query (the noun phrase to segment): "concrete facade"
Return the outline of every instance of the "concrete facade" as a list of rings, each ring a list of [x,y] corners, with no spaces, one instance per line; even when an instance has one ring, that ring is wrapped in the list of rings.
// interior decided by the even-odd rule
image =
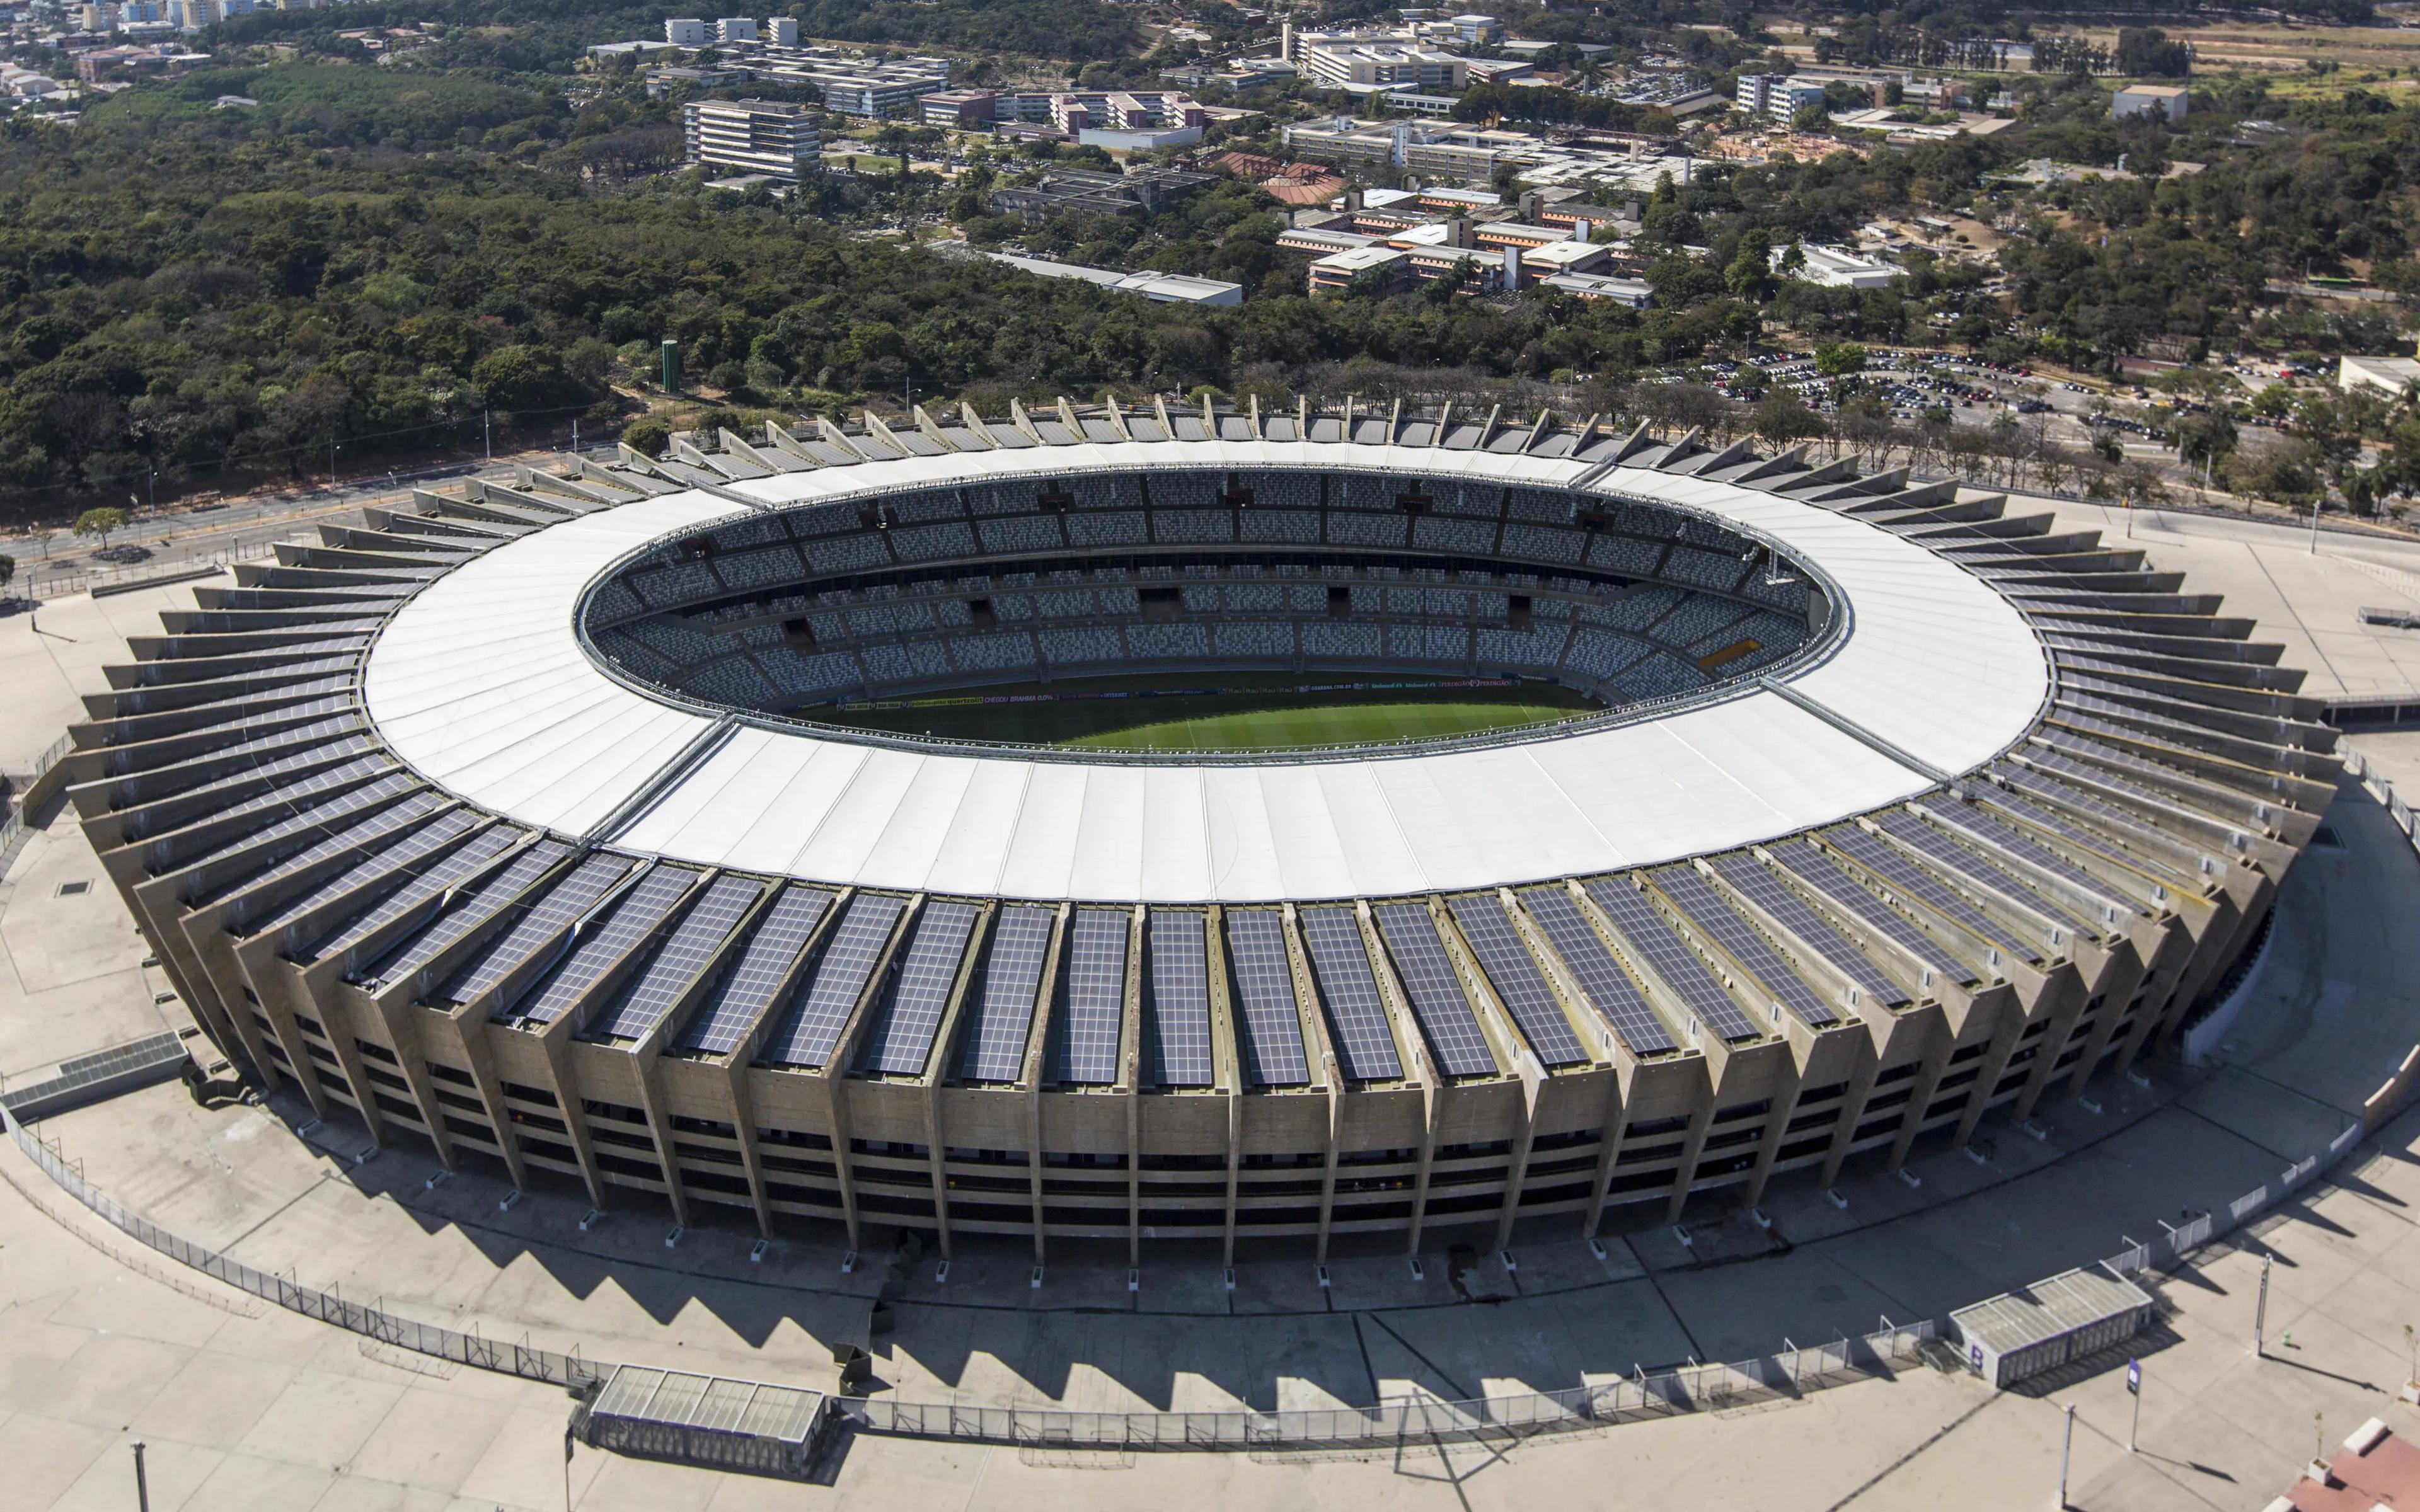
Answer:
[[[385,612],[471,558],[558,522],[680,489],[918,450],[882,425],[720,443],[383,512],[199,594],[85,702],[70,790],[88,839],[199,1022],[226,1056],[324,1116],[357,1115],[380,1145],[408,1137],[528,1184],[540,1171],[579,1183],[598,1209],[659,1200],[677,1223],[711,1205],[750,1216],[768,1236],[806,1218],[860,1237],[870,1225],[1024,1238],[1038,1260],[1061,1242],[1215,1241],[1231,1261],[1242,1246],[1377,1235],[1416,1254],[1430,1229],[1466,1228],[1503,1246],[1517,1223],[1544,1219],[1591,1234],[1616,1206],[1679,1215],[1703,1193],[1755,1204],[1778,1171],[1831,1182],[1854,1154],[1899,1164],[1928,1130],[1962,1143],[1989,1108],[2023,1117],[2176,1029],[2250,940],[2334,789],[2333,736],[2250,629],[2129,551],[1955,492],[1693,444],[1498,423],[1437,419],[1432,445],[1556,447],[1579,459],[1747,481],[1944,549],[2026,613],[2062,671],[2041,725],[2004,757],[1904,806],[1669,867],[1485,892],[1327,900],[1349,908],[1394,1071],[1353,1075],[1333,958],[1314,954],[1296,903],[1273,909],[1304,1073],[1255,1081],[1229,908],[1132,906],[1107,1076],[1069,1077],[1058,1057],[1074,1011],[1070,903],[1053,908],[1012,1072],[965,1076],[959,1052],[986,995],[1003,901],[864,888],[828,891],[814,924],[752,966],[744,959],[801,884],[659,864],[474,809],[392,759],[343,694]],[[1199,917],[1206,940],[1207,1077],[1190,1085],[1155,1070],[1160,1018],[1146,933],[1168,913]],[[868,1047],[894,1031],[901,968],[944,907],[977,915],[941,973],[914,1069],[869,1072]],[[1495,550],[1525,570],[1588,556],[1606,525],[1575,515],[1519,548],[1510,489],[1484,515]],[[829,979],[830,1043],[817,1059],[783,1063],[775,1044]],[[729,1041],[683,1039],[743,979],[758,1003]],[[995,425],[1043,440],[1021,408],[1009,421],[931,427],[927,444],[977,447]],[[890,922],[859,940],[853,976],[834,975],[835,945],[870,900]],[[1222,506],[1232,524],[1285,482],[1241,475]],[[662,1011],[626,1036],[603,1032],[644,982]],[[728,876],[754,886],[752,902],[717,920],[702,900]],[[1098,417],[1103,430],[1180,432],[1165,410]],[[1080,482],[1039,501],[1037,521],[1086,506]],[[1456,1052],[1440,1038],[1440,1014],[1465,1019],[1476,1040]],[[675,918],[699,932],[681,956],[664,948]],[[1628,993],[1645,1016],[1624,1026],[1610,998]],[[1342,492],[1321,538],[1347,538]],[[652,927],[621,931],[652,895]]]

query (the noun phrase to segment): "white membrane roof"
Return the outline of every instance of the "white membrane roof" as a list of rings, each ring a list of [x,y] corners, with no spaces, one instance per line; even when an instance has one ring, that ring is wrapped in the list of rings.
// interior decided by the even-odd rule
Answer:
[[[2013,607],[1981,580],[1921,547],[1858,519],[1753,488],[1621,467],[1590,486],[1610,494],[1674,503],[1762,533],[1824,571],[1847,599],[1847,632],[1829,655],[1777,680],[1874,738],[1867,741],[1761,686],[1650,719],[1481,748],[1236,764],[1090,762],[891,748],[750,724],[668,788],[613,844],[679,859],[850,885],[1025,898],[1164,902],[1306,900],[1504,886],[1661,862],[1770,839],[1894,803],[1935,785],[1916,764],[1959,774],[1987,763],[2032,727],[2051,688],[2045,652]],[[369,713],[397,755],[440,787],[530,825],[582,835],[616,810],[716,721],[622,687],[593,663],[575,634],[575,607],[584,587],[634,548],[746,512],[727,498],[689,490],[611,508],[549,527],[467,562],[407,602],[372,646],[364,685]],[[862,464],[726,485],[722,489],[781,505],[1013,476],[1064,477],[1093,469],[1345,467],[1561,487],[1590,468],[1569,460],[1397,445],[1207,440],[1048,446]]]

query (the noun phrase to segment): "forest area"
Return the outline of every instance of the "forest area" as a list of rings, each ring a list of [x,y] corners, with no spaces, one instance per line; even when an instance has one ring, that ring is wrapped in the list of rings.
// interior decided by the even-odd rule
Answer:
[[[2259,80],[2196,81],[2195,116],[2181,125],[2109,119],[2106,88],[2080,73],[2024,78],[2016,131],[1749,166],[1703,162],[1690,183],[1659,189],[1644,210],[1652,306],[1638,312],[1549,292],[1479,301],[1442,288],[1306,299],[1299,255],[1277,250],[1280,206],[1235,182],[1149,219],[1063,217],[1028,227],[989,215],[983,189],[1047,169],[1049,152],[998,152],[967,177],[826,175],[786,200],[710,193],[679,168],[678,94],[650,100],[628,68],[573,72],[580,39],[629,33],[656,12],[576,17],[554,0],[503,0],[503,26],[443,33],[403,69],[349,64],[325,11],[267,14],[227,28],[225,65],[100,100],[70,128],[20,114],[0,129],[0,485],[20,511],[81,495],[310,474],[337,448],[362,463],[585,419],[593,435],[641,419],[659,340],[673,337],[707,394],[735,414],[832,412],[908,399],[1202,391],[1280,394],[1582,384],[1600,405],[1634,404],[1639,382],[1781,339],[1941,344],[2095,372],[2155,341],[2282,355],[2409,349],[2397,302],[2346,311],[2273,298],[2269,281],[2290,271],[2354,271],[2397,293],[2420,292],[2420,110],[2375,91],[2273,97]],[[1768,259],[1793,241],[1836,241],[1877,213],[2000,217],[1999,280],[1917,253],[1889,289],[1831,289],[1773,275]],[[1250,297],[1233,310],[1161,305],[867,234],[912,214],[941,237],[1239,281]],[[1065,17],[1126,11],[1063,0],[949,1],[895,23],[881,6],[850,13],[887,39],[976,10],[1012,45],[1092,49]],[[1998,176],[2035,157],[2112,168],[2124,155],[2132,173],[2012,195]],[[1216,132],[1238,146],[1275,145],[1264,120]],[[271,37],[297,45],[291,60],[267,60],[254,44]],[[450,15],[467,0],[385,9]]]

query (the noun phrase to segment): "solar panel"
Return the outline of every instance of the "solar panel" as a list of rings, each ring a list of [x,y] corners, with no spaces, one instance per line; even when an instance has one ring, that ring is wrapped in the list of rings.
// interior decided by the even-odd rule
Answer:
[[[2020,799],[2006,792],[1993,792],[1988,798],[1994,805],[2115,861],[2141,870],[2156,869],[2177,877],[2180,885],[2191,889],[2198,884],[2166,859],[2132,849],[2142,827],[2141,818],[2096,795],[2027,766],[2008,763],[1994,769],[2000,779],[2027,798]],[[2079,815],[2096,822],[2100,827],[2088,830],[2064,819],[2063,814]]]
[[[1356,912],[1347,906],[1300,909],[1298,918],[1345,1076],[1357,1080],[1397,1080],[1404,1074],[1388,1017],[1373,974]]]
[[[2089,926],[2065,909],[2036,893],[1949,837],[1941,830],[1902,810],[1890,810],[1871,816],[1878,827],[1894,841],[1927,858],[1941,870],[1960,877],[1976,889],[1992,894],[2015,908],[2033,914],[2054,925],[2063,925],[2073,932],[2089,933]]]
[[[1832,859],[1810,843],[1774,847],[1773,858],[1802,883],[1880,935],[1892,941],[1927,967],[1951,980],[1969,985],[1978,979],[1971,969],[1963,965],[1908,920],[1900,917],[1845,874]]]
[[[922,912],[890,995],[888,1009],[868,1037],[860,1069],[876,1073],[922,1076],[930,1057],[932,1042],[955,983],[970,937],[981,912],[977,905],[963,903],[929,903]]]
[[[541,982],[521,995],[514,1005],[499,1004],[491,1015],[498,1023],[521,1019],[539,1024],[551,1023],[574,1007],[616,962],[642,947],[701,877],[697,872],[658,864],[610,906],[604,914],[579,930],[557,963],[546,974]]]
[[[1520,893],[1522,905],[1545,934],[1593,1007],[1635,1054],[1643,1056],[1672,1051],[1678,1047],[1668,1029],[1568,893],[1560,887],[1541,887]]]
[[[1712,863],[1724,880],[1853,982],[1859,992],[1887,1005],[1910,1001],[1909,995],[1871,964],[1869,959],[1753,857],[1738,852],[1715,859]]]
[[[369,975],[376,983],[373,991],[381,990],[422,969],[522,895],[549,871],[573,852],[569,843],[549,840],[531,845],[458,905],[450,905],[415,936],[398,943]]]
[[[1925,803],[1925,810],[1940,824],[1983,844],[2003,849],[2041,870],[2053,873],[2108,910],[2137,917],[2143,912],[2134,902],[2082,868],[2061,856],[2016,828],[1972,805]],[[2063,827],[2051,821],[2054,833]]]
[[[362,914],[330,930],[302,954],[303,959],[318,960],[350,949],[383,928],[423,907],[434,907],[445,892],[466,881],[521,838],[521,832],[497,825],[482,832],[426,871],[412,875],[402,886]]]
[[[1451,899],[1448,906],[1490,982],[1541,1061],[1548,1067],[1585,1063],[1589,1058],[1562,1009],[1497,899],[1485,895],[1465,895]]]
[[[1824,832],[1824,839],[1845,856],[1889,885],[1965,926],[1985,939],[2036,960],[2033,950],[2009,943],[2013,932],[1994,922],[1960,895],[1869,834],[1852,825]]]
[[[1690,866],[1665,867],[1650,874],[1665,895],[1699,931],[1732,956],[1755,980],[1810,1027],[1826,1027],[1838,1023],[1838,1014],[1806,984],[1790,964]]]
[[[294,854],[292,848],[279,849],[274,842],[300,836],[317,844],[329,827],[392,802],[415,785],[411,779],[398,772],[307,807],[280,804],[294,810],[265,827],[249,831],[226,825],[228,832],[205,854],[177,857],[164,871],[183,871],[225,860],[239,867],[213,879],[192,877],[184,900],[194,908],[208,905],[246,887]]]
[[[743,914],[762,895],[766,885],[756,878],[726,873],[716,878],[680,922],[637,970],[588,1033],[591,1038],[638,1041],[646,1037],[711,961]]]
[[[1193,911],[1155,909],[1148,918],[1146,1001],[1155,1079],[1161,1087],[1207,1087],[1215,1082],[1207,974],[1206,915]]]
[[[458,1005],[470,1002],[496,986],[566,931],[638,864],[628,856],[601,853],[588,856],[546,889],[544,895],[473,955],[434,996],[434,1001]]]
[[[1378,904],[1373,911],[1417,1019],[1441,1071],[1450,1075],[1486,1075],[1499,1070],[1459,984],[1426,907],[1413,903]]]
[[[398,840],[292,899],[245,930],[249,936],[279,930],[330,904],[381,885],[408,878],[410,863],[425,858],[477,824],[477,816],[456,809],[411,829]]]
[[[1264,910],[1230,911],[1224,916],[1229,951],[1231,990],[1241,1010],[1239,1017],[1246,1073],[1256,1086],[1305,1086],[1310,1079],[1295,983],[1280,913]]]
[[[897,896],[861,892],[853,899],[803,990],[794,995],[794,1003],[760,1059],[769,1065],[820,1068],[827,1063],[848,1017],[861,998],[908,900]]]
[[[396,833],[415,827],[447,804],[445,799],[426,792],[414,793],[375,813],[325,834],[318,842],[286,856],[276,863],[226,891],[229,897],[288,881],[332,858],[348,854],[371,855]],[[240,898],[235,903],[239,919],[250,905]]]
[[[735,1051],[771,1006],[784,980],[830,907],[835,895],[823,889],[795,885],[787,887],[761,915],[725,976],[707,993],[704,1006],[679,1041],[682,1052],[694,1055],[721,1055]]]
[[[1055,1080],[1069,1085],[1105,1085],[1116,1082],[1124,1005],[1129,917],[1124,910],[1089,908],[1077,910],[1071,928],[1064,978],[1066,989]]]
[[[1699,1020],[1724,1041],[1757,1038],[1760,1032],[1704,965],[1626,878],[1617,877],[1590,882],[1588,890],[1632,949],[1634,955],[1664,980]]]
[[[973,993],[974,1008],[960,1066],[959,1076],[964,1080],[1002,1083],[1016,1081],[1020,1074],[1055,917],[1053,909],[1031,905],[1011,905],[1000,910],[979,985]]]
[[[2037,735],[2035,739],[2050,747],[2050,753],[2040,756],[2028,751],[2026,759],[2053,771],[2093,782],[2156,808],[2173,808],[2179,800],[2149,783],[2152,781],[2188,781],[2182,775],[2157,764],[2064,732],[2051,731]]]

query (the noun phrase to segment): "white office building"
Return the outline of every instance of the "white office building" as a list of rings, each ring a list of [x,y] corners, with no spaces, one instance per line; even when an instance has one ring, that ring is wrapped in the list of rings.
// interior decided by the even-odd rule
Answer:
[[[789,103],[752,100],[691,101],[682,107],[689,164],[735,168],[793,180],[815,169],[821,142],[814,111],[806,106]]]
[[[667,44],[679,47],[704,47],[707,39],[706,23],[701,19],[688,18],[684,19],[667,19],[664,23],[664,38]]]

